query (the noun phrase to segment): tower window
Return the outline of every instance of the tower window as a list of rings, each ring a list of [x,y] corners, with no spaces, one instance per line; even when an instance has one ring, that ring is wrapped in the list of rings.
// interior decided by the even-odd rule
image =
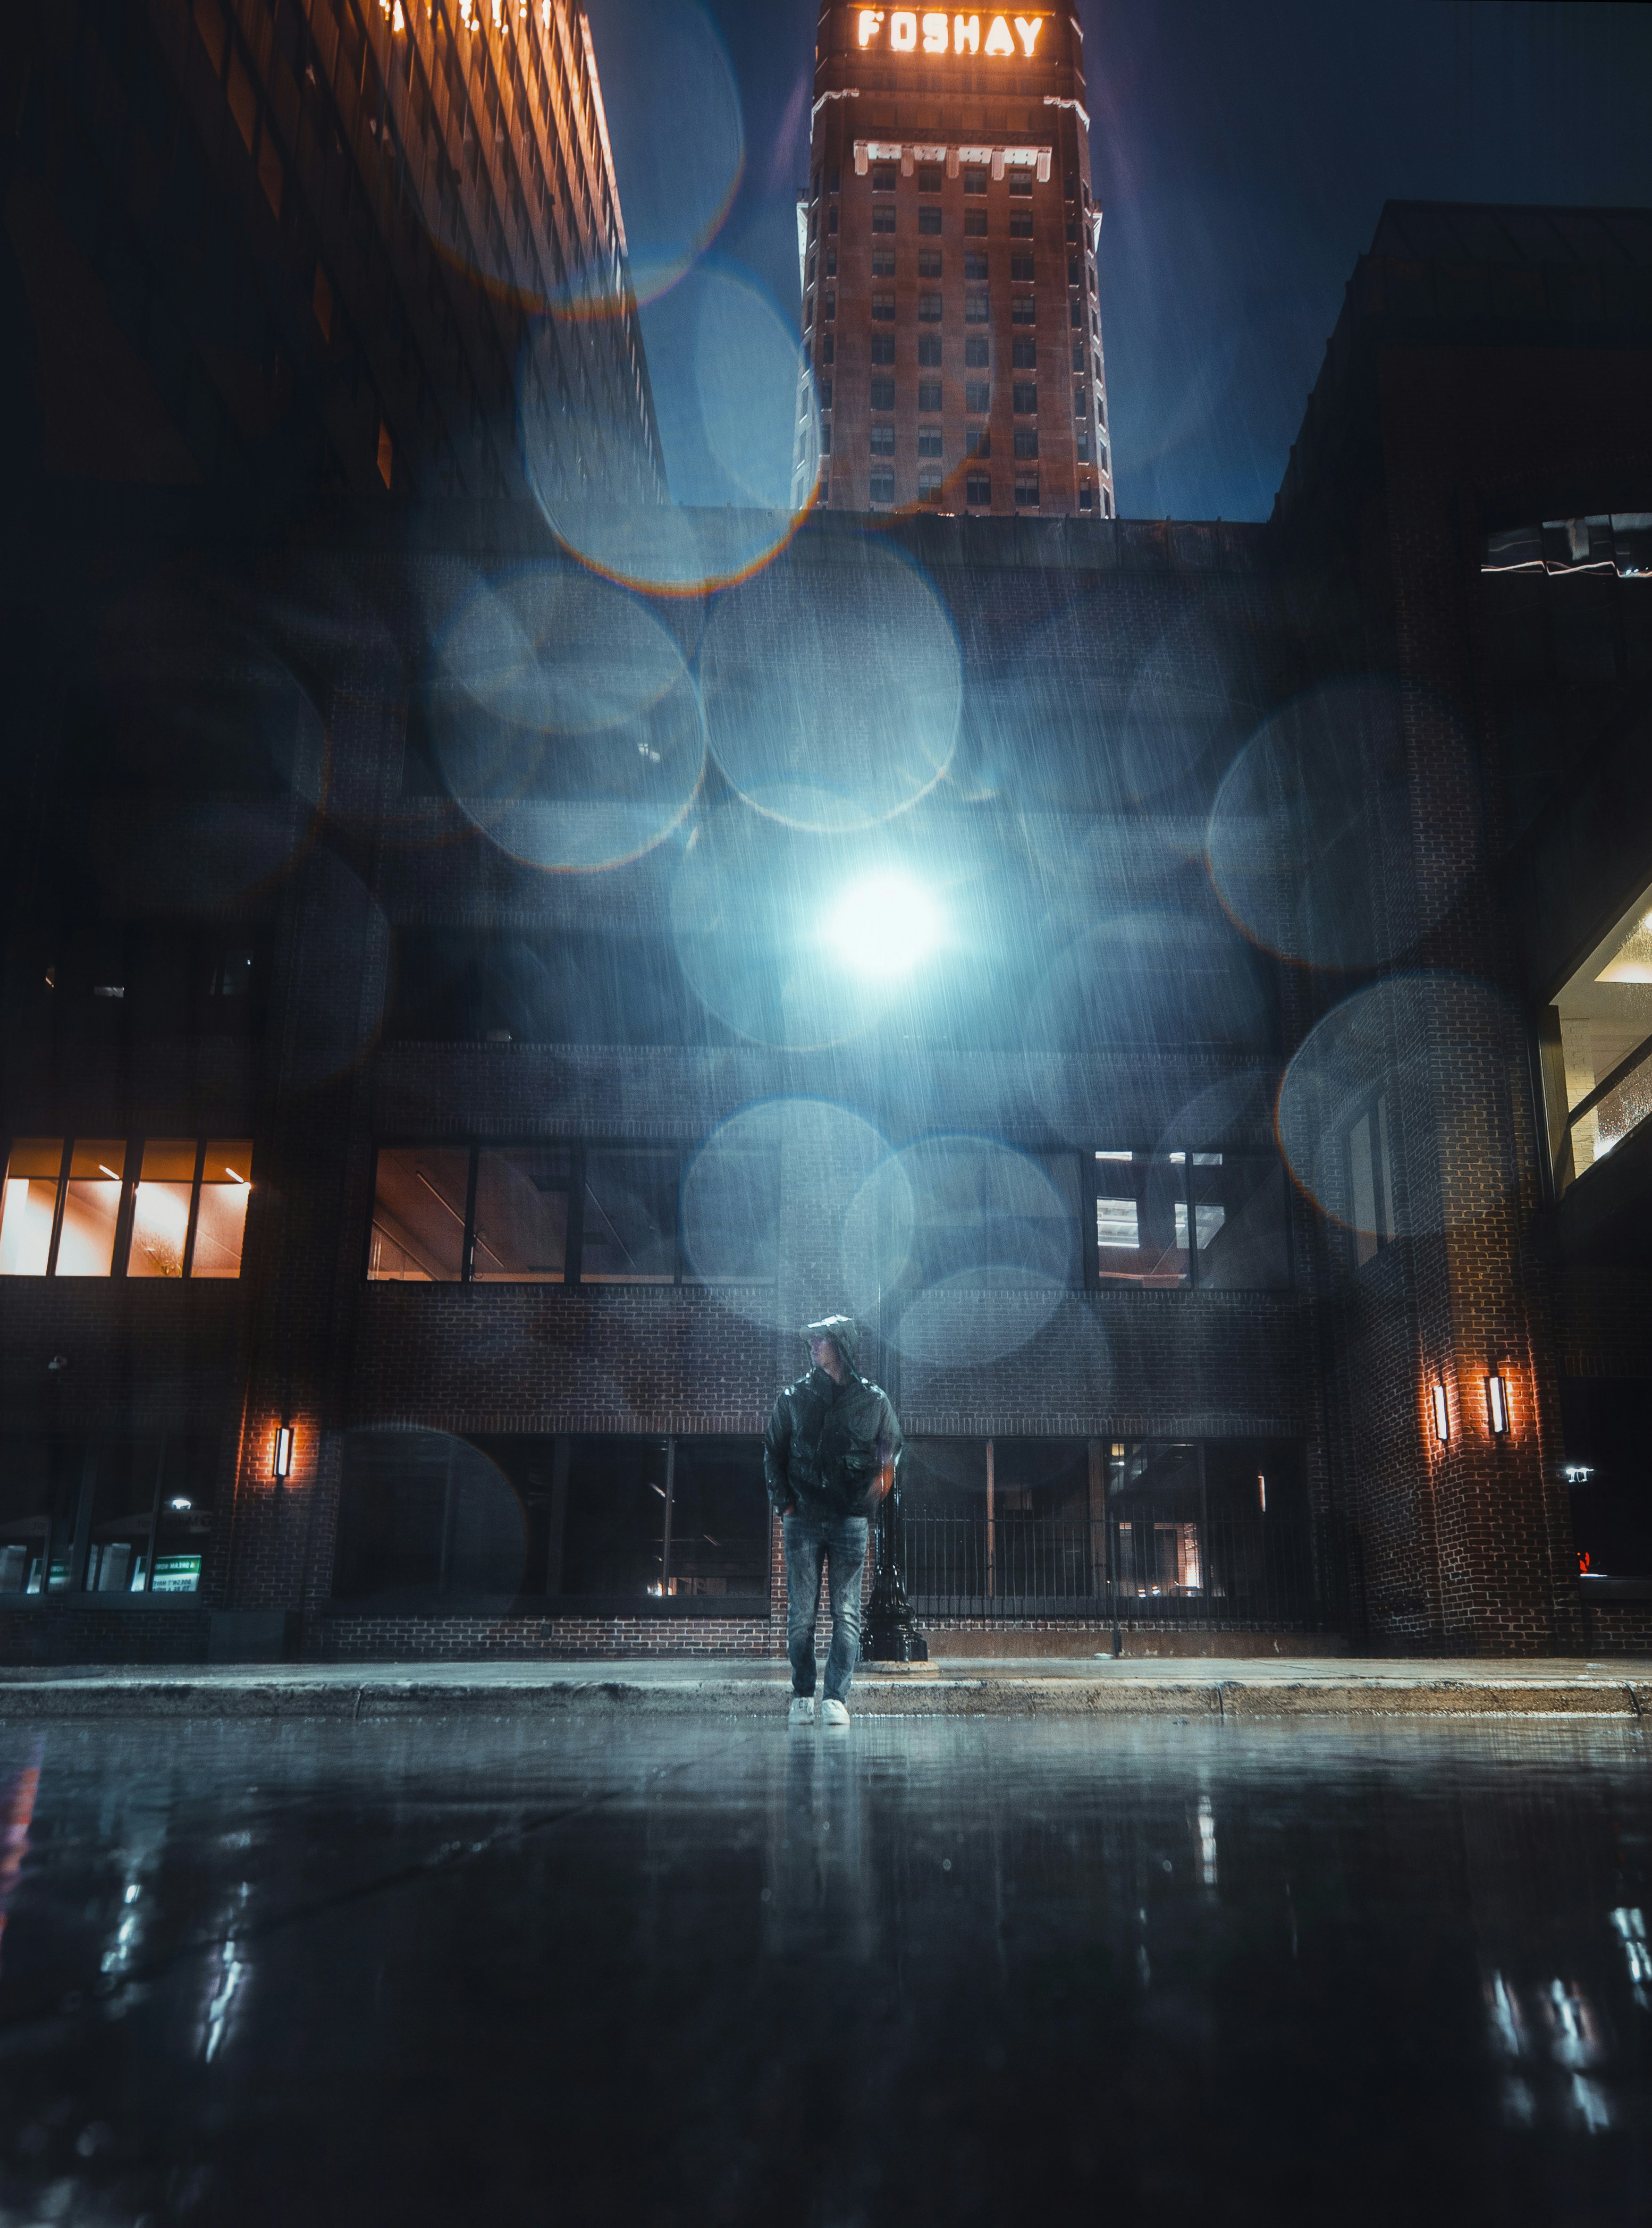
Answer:
[[[991,455],[989,430],[983,425],[966,428],[965,445],[965,454],[971,458],[988,459]]]
[[[918,484],[919,499],[922,502],[933,502],[941,491],[944,476],[939,467],[919,468]]]
[[[1013,298],[1011,311],[1012,323],[1018,324],[1036,324],[1037,317],[1035,298],[1030,294]]]
[[[874,378],[870,382],[870,407],[874,410],[893,411],[895,406],[895,383],[893,379]]]
[[[871,316],[874,322],[893,323],[895,317],[895,298],[893,293],[874,293],[872,298]]]
[[[1025,477],[1018,475],[1015,482],[1015,496],[1016,508],[1038,508],[1040,500],[1038,476]]]
[[[869,436],[870,453],[874,457],[893,457],[895,451],[895,429],[893,424],[874,423],[870,426]]]
[[[938,235],[943,231],[942,209],[938,205],[920,207],[919,214],[919,231],[921,235]]]
[[[895,255],[893,248],[874,248],[872,256],[872,270],[874,277],[893,278],[895,274]]]
[[[919,251],[919,274],[921,278],[939,278],[942,275],[942,255],[939,250]]]
[[[1030,212],[1012,212],[1009,221],[1009,234],[1012,240],[1031,240],[1034,235],[1033,216]]]
[[[1080,510],[1086,511],[1092,509],[1094,499],[1094,490],[1086,484],[1079,490],[1079,500]]]
[[[989,322],[990,317],[989,296],[984,291],[966,293],[965,301],[965,322],[970,323],[985,323]]]
[[[1036,342],[1031,339],[1015,339],[1012,344],[1012,365],[1016,369],[1035,369],[1037,355]]]
[[[874,193],[893,193],[895,189],[897,170],[892,166],[880,166],[872,170],[872,187]]]
[[[1035,415],[1038,408],[1036,383],[1033,382],[1015,382],[1013,389],[1013,411],[1019,415]]]
[[[1035,259],[1029,255],[1011,254],[1010,262],[1010,274],[1012,282],[1032,282],[1035,275]]]
[[[920,194],[932,195],[939,194],[942,190],[943,171],[938,166],[919,168],[918,171],[918,189]]]
[[[985,415],[990,409],[990,382],[983,381],[965,382],[965,407],[970,413]]]
[[[1030,169],[1018,167],[1010,172],[1008,177],[1008,191],[1013,197],[1031,197],[1034,188],[1034,177]]]
[[[966,281],[985,282],[989,275],[987,255],[983,253],[966,253],[964,258],[964,275]]]
[[[874,366],[893,365],[895,359],[895,343],[893,335],[874,334],[871,336],[870,360]]]
[[[1015,429],[1014,442],[1014,452],[1017,460],[1035,460],[1039,456],[1037,428],[1034,427],[1018,426]]]
[[[873,211],[872,230],[874,234],[893,234],[895,230],[895,208],[892,202],[874,206]]]
[[[923,413],[939,413],[943,407],[943,381],[919,381],[918,409]]]
[[[874,504],[892,504],[894,500],[894,477],[893,470],[874,470],[869,476],[869,501]]]
[[[983,164],[971,164],[965,168],[964,173],[964,189],[966,195],[983,195],[988,192],[988,169]]]
[[[967,368],[986,368],[989,363],[989,343],[986,337],[967,337],[964,343],[964,362]]]
[[[985,238],[988,234],[988,212],[984,209],[966,209],[964,214],[964,232],[966,238]]]
[[[919,318],[924,322],[939,322],[942,317],[942,296],[938,293],[922,293],[919,299]]]
[[[918,361],[920,368],[939,368],[942,362],[942,343],[939,336],[920,336],[918,343]]]
[[[939,458],[942,454],[942,435],[939,429],[920,429],[918,439],[918,452],[920,458]]]
[[[966,481],[966,501],[970,505],[989,506],[991,500],[991,484],[989,476],[983,474],[970,474]]]

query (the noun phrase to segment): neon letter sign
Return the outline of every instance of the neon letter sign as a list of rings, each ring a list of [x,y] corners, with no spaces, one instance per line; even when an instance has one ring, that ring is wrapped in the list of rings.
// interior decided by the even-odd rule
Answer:
[[[946,17],[944,12],[930,12],[924,15],[922,26],[924,52],[930,54],[945,54],[948,43]]]
[[[972,54],[978,53],[980,40],[980,26],[978,16],[965,16],[961,14],[954,16],[954,52],[963,54],[966,49]]]
[[[1004,17],[1001,16],[995,17],[988,32],[985,45],[986,55],[1014,56],[1015,48]]]
[[[1015,19],[1016,32],[1021,40],[1026,57],[1030,61],[1033,56],[1042,19],[1039,18],[1028,19],[1018,16]]]
[[[911,52],[916,48],[918,35],[918,19],[915,12],[898,10],[893,13],[890,27],[890,43],[892,49],[900,52]]]
[[[870,46],[884,22],[884,10],[863,8],[859,11],[858,28],[858,44],[863,49]]]

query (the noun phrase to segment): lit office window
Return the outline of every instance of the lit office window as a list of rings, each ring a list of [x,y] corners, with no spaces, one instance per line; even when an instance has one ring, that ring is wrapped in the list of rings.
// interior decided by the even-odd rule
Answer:
[[[8,1160],[3,1205],[0,1213],[0,1275],[44,1277],[47,1273],[63,1156],[61,1139],[19,1139],[14,1144]]]
[[[125,1271],[130,1278],[181,1277],[187,1244],[197,1152],[194,1140],[146,1140],[135,1195],[132,1227]]]
[[[378,1157],[368,1277],[375,1281],[458,1282],[464,1272],[466,1207],[471,1155],[467,1148],[394,1148],[381,1149]]]
[[[676,1211],[678,1163],[676,1153],[616,1148],[591,1149],[586,1153],[580,1277],[583,1283],[671,1283],[676,1274]]]
[[[474,1281],[559,1283],[564,1280],[569,1222],[573,1158],[567,1148],[487,1148],[478,1151],[472,1268]]]

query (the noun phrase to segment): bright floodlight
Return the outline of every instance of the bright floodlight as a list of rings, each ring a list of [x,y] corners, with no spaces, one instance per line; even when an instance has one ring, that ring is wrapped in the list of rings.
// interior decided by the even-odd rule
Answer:
[[[849,965],[867,975],[891,977],[910,971],[932,951],[939,939],[941,924],[938,910],[926,891],[905,875],[892,872],[868,876],[843,893],[826,923],[826,940]]]

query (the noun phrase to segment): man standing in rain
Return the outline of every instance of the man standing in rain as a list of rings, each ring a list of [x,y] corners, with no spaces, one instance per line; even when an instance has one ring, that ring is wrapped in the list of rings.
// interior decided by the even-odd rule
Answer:
[[[858,1374],[859,1327],[850,1316],[831,1316],[804,1328],[813,1367],[778,1396],[765,1437],[765,1476],[772,1503],[783,1521],[788,1592],[787,1640],[793,1691],[790,1720],[794,1725],[812,1721],[816,1672],[814,1635],[823,1560],[828,1565],[832,1629],[821,1716],[829,1727],[848,1725],[846,1698],[859,1653],[861,1585],[871,1511],[891,1482],[903,1448],[900,1427],[887,1394]]]

